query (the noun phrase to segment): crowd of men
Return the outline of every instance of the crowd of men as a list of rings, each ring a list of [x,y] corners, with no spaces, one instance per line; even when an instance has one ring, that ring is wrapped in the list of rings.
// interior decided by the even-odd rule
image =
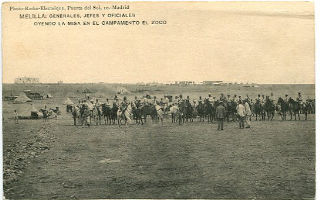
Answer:
[[[250,121],[252,113],[252,105],[257,102],[261,103],[263,105],[266,101],[270,101],[275,104],[277,103],[275,97],[272,93],[269,95],[258,94],[256,98],[251,98],[247,94],[244,98],[240,95],[226,95],[226,96],[222,93],[217,97],[213,96],[209,93],[207,97],[201,97],[200,95],[198,99],[192,99],[187,95],[184,99],[183,95],[179,95],[174,97],[170,96],[165,96],[158,98],[155,96],[146,95],[140,98],[136,96],[130,101],[125,95],[122,99],[115,95],[113,99],[106,99],[106,101],[102,103],[97,99],[91,98],[89,96],[85,99],[78,102],[77,107],[86,107],[83,112],[88,112],[83,114],[89,117],[90,111],[94,108],[100,108],[104,103],[104,106],[109,107],[115,106],[124,111],[129,105],[137,108],[148,105],[151,106],[159,106],[165,111],[167,107],[174,106],[178,106],[184,102],[188,102],[195,108],[200,104],[207,102],[218,106],[216,107],[215,116],[218,122],[218,130],[223,130],[223,122],[225,118],[226,112],[226,104],[229,102],[234,102],[237,104],[236,109],[239,121],[239,128],[250,128]],[[300,104],[304,103],[304,99],[301,93],[299,92],[297,97],[293,98]],[[284,102],[288,102],[290,97],[286,94],[283,98]],[[310,101],[311,99],[307,97],[306,101]]]
[[[191,99],[188,95],[184,99],[182,95],[175,96],[174,98],[170,99],[171,96],[166,96],[159,98],[155,96],[146,95],[139,98],[135,95],[134,100],[130,101],[125,95],[121,100],[117,95],[111,100],[107,98],[105,102],[102,103],[108,106],[112,106],[114,102],[118,107],[122,104],[129,104],[131,103],[143,105],[153,105],[168,106],[173,104],[177,105],[184,101],[187,101],[196,106],[200,103],[204,103],[207,99],[210,103],[214,103],[218,101],[229,102],[233,101],[238,103],[241,102],[243,103],[246,102],[250,105],[254,104],[257,101],[264,104],[268,99],[274,103],[276,103],[275,96],[271,92],[270,96],[261,94],[263,95],[258,94],[255,99],[251,98],[247,94],[244,98],[240,95],[233,95],[232,98],[229,94],[226,96],[222,93],[217,97],[213,96],[209,93],[207,97],[203,97],[201,96],[197,99]],[[90,107],[95,106],[99,107],[101,104],[98,99],[91,98],[87,95],[87,99],[81,100],[78,101],[78,105],[86,104]],[[296,99],[301,105],[304,101],[304,99],[300,93],[300,91]],[[290,97],[286,94],[283,98],[287,103]],[[305,100],[308,101],[312,99],[308,98]]]

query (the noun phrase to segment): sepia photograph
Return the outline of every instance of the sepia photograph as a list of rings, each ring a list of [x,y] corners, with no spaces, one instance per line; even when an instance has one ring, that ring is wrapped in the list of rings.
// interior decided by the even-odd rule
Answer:
[[[3,158],[3,199],[269,199],[315,199],[315,135],[316,131],[315,112],[315,27],[313,2],[182,2],[6,2],[2,4],[2,118]]]

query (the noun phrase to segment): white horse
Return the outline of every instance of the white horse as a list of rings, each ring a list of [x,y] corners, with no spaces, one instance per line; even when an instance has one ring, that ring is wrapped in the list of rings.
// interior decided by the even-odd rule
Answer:
[[[72,114],[74,122],[74,126],[78,125],[77,124],[77,118],[79,121],[81,116],[80,112],[80,108],[77,106],[72,106]]]

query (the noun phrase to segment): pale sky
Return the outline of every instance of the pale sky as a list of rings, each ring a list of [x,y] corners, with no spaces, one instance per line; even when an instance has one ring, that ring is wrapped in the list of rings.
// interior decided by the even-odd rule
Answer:
[[[309,2],[173,2],[130,2],[131,7],[129,12],[135,13],[138,19],[144,20],[161,19],[167,20],[167,25],[124,27],[105,26],[95,27],[41,27],[33,26],[31,20],[19,20],[16,12],[8,12],[8,7],[13,4],[3,6],[3,83],[12,83],[16,77],[24,76],[39,77],[41,82],[56,82],[62,79],[65,83],[96,82],[124,82],[128,83],[157,81],[161,82],[189,80],[197,81],[212,80],[264,83],[314,83],[314,26],[313,3]]]

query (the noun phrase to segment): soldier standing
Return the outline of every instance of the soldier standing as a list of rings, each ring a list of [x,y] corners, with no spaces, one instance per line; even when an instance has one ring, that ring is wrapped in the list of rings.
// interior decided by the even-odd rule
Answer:
[[[218,129],[216,130],[223,130],[223,122],[226,115],[226,111],[222,101],[219,101],[219,104],[217,108],[216,109],[216,117],[218,121]]]

